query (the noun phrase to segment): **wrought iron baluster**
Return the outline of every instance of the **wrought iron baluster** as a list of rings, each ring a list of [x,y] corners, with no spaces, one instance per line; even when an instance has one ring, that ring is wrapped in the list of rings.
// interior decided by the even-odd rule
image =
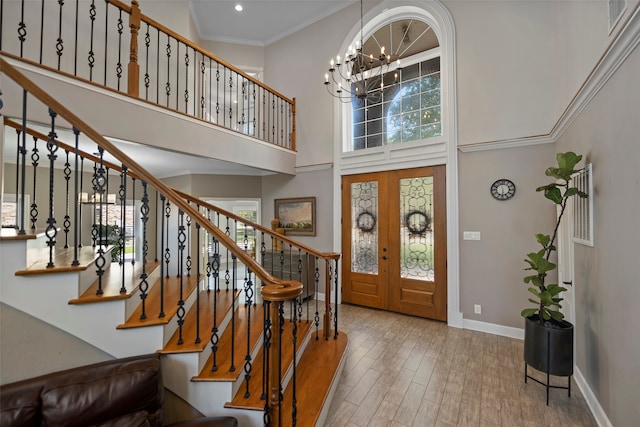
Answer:
[[[93,48],[94,46],[94,27],[96,16],[96,11],[95,0],[92,0],[91,4],[89,8],[89,14],[91,23],[90,26],[90,49],[88,55],[89,76],[89,80],[93,82],[93,68],[95,64],[95,53]]]
[[[233,289],[232,302],[232,308],[231,331],[231,361],[230,372],[235,372],[235,334],[236,312],[235,305],[236,295],[237,265],[237,260],[236,256],[232,253],[232,279],[233,283],[232,285]],[[227,253],[229,252],[227,248]]]
[[[270,368],[270,354],[272,331],[272,327],[270,315],[271,309],[271,301],[263,301],[264,313],[264,331],[263,348],[264,346],[263,355],[263,389],[261,399],[265,400],[264,411],[264,426],[268,426],[271,424],[270,415],[271,414],[268,395]]]
[[[135,234],[135,223],[133,223],[131,228],[132,230],[131,234],[132,250],[132,257],[131,264],[135,266],[135,258],[136,248],[135,241],[136,243]],[[133,206],[135,206],[136,188],[136,179],[132,177],[131,179],[132,185],[132,202]]]
[[[277,119],[277,115],[275,98],[273,94],[270,94],[271,102],[271,138],[270,142],[277,143],[276,136],[276,128],[275,124]]]
[[[282,378],[282,352],[284,329],[284,324],[285,320],[284,313],[284,302],[280,301],[278,304],[278,311],[279,333],[279,338],[278,343],[279,347],[278,352],[279,357],[278,362],[278,375],[277,377],[279,385],[279,408],[282,408],[283,395]],[[279,421],[278,425],[281,426],[282,424],[282,410],[279,410],[278,413],[279,417]]]
[[[92,247],[96,247],[98,239],[98,233],[99,235],[98,227],[96,223],[96,217],[95,215],[97,204],[96,194],[98,193],[98,184],[97,180],[98,174],[98,169],[97,162],[94,161],[93,170],[92,181],[91,179],[92,184],[93,194],[91,204],[92,202],[92,218],[91,216],[92,224],[91,232],[92,242]]]
[[[229,103],[229,108],[228,112],[229,116],[229,127],[231,127],[232,128],[234,123],[233,118],[233,101],[232,97],[233,89],[233,71],[230,70],[229,79],[229,97],[230,95]],[[236,92],[236,109],[237,107],[237,94]]]
[[[77,56],[78,50],[78,32],[79,10],[79,0],[76,0],[75,16],[75,20],[74,51],[74,75],[77,76],[77,64],[78,54]]]
[[[295,427],[297,424],[297,392],[296,388],[297,384],[296,380],[297,370],[297,334],[298,322],[294,313],[293,319],[292,332],[293,356],[293,362],[292,369],[293,367],[291,382],[292,380],[292,426]],[[301,296],[296,299],[300,301],[300,305],[301,307],[302,296]]]
[[[179,338],[177,344],[181,346],[184,342],[182,336],[185,312],[184,303],[184,278],[183,265],[186,236],[184,222],[184,213],[180,208],[178,211],[179,226],[178,224],[178,262],[179,292],[179,297],[177,314],[178,334]]]
[[[21,5],[21,16],[20,21],[18,24],[18,38],[20,42],[20,57],[23,57],[23,47],[26,40],[27,32],[27,28],[26,24],[24,20],[24,8],[26,0],[22,0]]]
[[[74,232],[73,237],[73,242],[74,252],[72,264],[74,266],[79,265],[78,257],[79,237],[81,222],[79,219],[80,204],[79,206],[79,174],[78,161],[79,155],[78,151],[79,139],[79,130],[73,127],[74,139],[75,143],[74,147],[74,198],[73,196],[74,204],[74,221],[73,228]]]
[[[220,106],[219,93],[220,73],[219,69],[220,65],[221,64],[217,63],[216,78],[216,122],[218,125],[219,121]]]
[[[191,218],[188,214],[186,219],[187,227],[187,256],[186,260],[187,274],[188,278],[191,274],[192,263],[191,250],[191,228],[192,220]]]
[[[303,278],[303,271],[304,269],[303,264],[302,253],[301,249],[298,249],[298,257],[297,261],[298,275],[298,279],[308,291],[309,284]],[[302,306],[303,296],[309,296],[304,294],[300,297],[297,305],[298,319],[301,323],[302,320],[302,310],[303,310]],[[308,255],[306,252],[305,256],[308,261]]]
[[[142,303],[142,310],[141,319],[146,319],[146,308],[145,304],[148,293],[147,293],[149,286],[147,280],[148,276],[146,270],[146,265],[148,252],[147,229],[147,223],[149,219],[149,201],[147,189],[147,183],[143,179],[142,184],[143,192],[141,210],[142,231],[143,247],[142,269],[140,287],[141,292],[140,296]]]
[[[170,64],[171,50],[170,37],[168,33],[167,35],[166,53],[167,57],[167,80],[165,88],[166,96],[167,94],[167,105],[165,106],[169,107],[170,101],[169,102],[171,92],[170,73]]]
[[[44,39],[44,0],[42,0],[41,5],[41,15],[40,36],[40,50],[39,63],[42,64],[43,55]]]
[[[118,60],[116,66],[117,86],[118,92],[120,89],[120,82],[122,74],[123,69],[121,60],[122,46],[122,35],[124,27],[122,17],[122,9],[118,8],[119,10],[119,14],[117,22],[118,40]]]
[[[33,136],[34,144],[32,151],[31,158],[33,170],[33,180],[32,195],[33,199],[30,206],[30,210],[31,230],[34,230],[38,227],[36,227],[38,215],[38,210],[36,194],[37,184],[37,168],[39,164],[39,158],[40,160],[39,151],[37,145],[38,139]]]
[[[165,317],[164,308],[164,301],[165,279],[169,274],[165,275],[165,264],[162,262],[160,262],[160,312],[158,317],[161,318]],[[165,215],[161,212],[159,212],[161,220],[160,230],[161,234],[160,238],[161,244],[160,252],[164,257],[165,253],[165,237],[168,246],[168,229],[169,228],[165,229]],[[160,193],[160,199],[162,210],[163,212],[165,210],[165,196]],[[166,216],[168,223],[168,213]],[[168,268],[168,260],[167,262],[167,270]],[[164,231],[167,230],[167,233]]]
[[[198,249],[196,259],[196,284],[197,282],[196,291],[196,337],[195,342],[196,344],[201,342],[200,333],[200,283],[201,279],[200,264],[200,257],[199,255],[201,246],[200,243],[200,224],[197,222],[195,226],[196,230],[196,246]]]
[[[220,292],[219,283],[220,262],[219,245],[217,240],[212,235],[213,241],[212,239],[213,251],[211,264],[212,276],[214,285],[213,289],[214,293],[213,319],[212,336],[210,341],[212,345],[212,353],[213,357],[212,362],[212,371],[218,371],[217,360],[217,354],[219,339],[219,335],[217,313],[217,305],[218,293]]]
[[[119,189],[120,211],[120,229],[118,245],[119,245],[119,264],[121,267],[121,286],[120,293],[126,293],[125,281],[126,277],[125,258],[126,234],[126,208],[127,204],[126,200],[127,194],[126,190],[127,182],[127,176],[128,168],[123,164],[120,176],[121,180]],[[141,292],[142,306],[142,312],[145,317],[141,319],[146,318],[144,301],[146,298],[146,294],[143,299],[143,294],[147,292],[140,287]]]
[[[65,241],[64,248],[66,249],[69,247],[68,242],[68,237],[71,225],[70,216],[70,202],[69,183],[71,176],[71,170],[69,160],[69,151],[65,149],[66,158],[63,171],[64,175],[66,191],[65,192],[65,214],[63,224],[63,228],[65,235]]]
[[[104,47],[105,51],[104,58],[104,86],[108,85],[107,84],[107,78],[108,60],[107,62],[108,54],[108,27],[109,29],[108,23],[108,19],[109,11],[108,7],[109,5],[109,1],[105,0],[105,42]]]
[[[156,52],[157,50],[156,59],[156,101],[159,105],[160,103],[159,93],[160,89],[160,74],[159,76],[160,70],[159,58],[160,56],[160,30],[156,28],[156,35],[157,33],[156,42]]]
[[[206,116],[205,91],[204,92],[206,77],[206,69],[204,59],[205,57],[203,53],[200,69],[200,81],[201,91],[200,104],[201,112],[200,117],[204,120]],[[194,86],[195,84],[195,78],[194,80]],[[194,94],[195,92],[195,86],[194,88]],[[195,97],[193,102],[195,103]],[[208,89],[211,90],[211,88]],[[195,104],[194,106],[195,109]]]
[[[185,89],[184,93],[185,109],[185,113],[188,113],[189,90],[189,64],[190,60],[189,55],[189,49],[188,45],[185,45],[185,51],[186,49],[185,56]],[[194,114],[195,116],[195,112],[194,110]]]
[[[58,0],[59,8],[59,24],[58,37],[56,41],[56,53],[58,57],[57,69],[60,70],[61,66],[61,59],[63,52],[64,47],[64,43],[62,37],[62,24],[63,10],[64,0]]]
[[[17,225],[19,229],[18,234],[23,236],[25,233],[25,216],[26,168],[26,154],[27,110],[27,91],[23,89],[23,111],[21,132],[18,136],[19,145],[17,166],[16,171],[16,197],[20,194],[19,200],[15,200],[20,207],[20,218]],[[18,192],[18,169],[20,172],[20,188]]]
[[[104,157],[104,150],[102,147],[98,147],[99,155],[99,167],[97,170],[97,176],[96,180],[97,188],[97,196],[99,199],[99,212],[98,237],[99,239],[97,252],[98,256],[95,262],[97,268],[98,284],[98,289],[96,294],[100,295],[103,294],[102,282],[104,271],[104,267],[106,264],[105,250],[106,240],[106,227],[104,226],[103,217],[105,193],[105,188],[107,181],[105,176]]]
[[[266,139],[266,124],[268,112],[266,106],[266,91],[263,87],[262,90],[262,106],[263,104],[262,113],[262,126],[263,140]]]
[[[144,76],[145,94],[145,99],[149,101],[149,88],[150,84],[149,65],[149,51],[151,40],[149,32],[149,24],[147,21],[146,26],[146,31],[144,40],[145,40],[146,51],[145,56],[145,72]],[[156,102],[158,101],[156,98]]]
[[[175,109],[179,111],[179,87],[180,71],[179,73],[180,66],[179,61],[180,53],[180,42],[178,39],[176,42],[176,92],[175,90],[176,100]]]
[[[170,255],[169,240],[169,222],[171,211],[171,207],[170,202],[167,198],[165,207],[166,225],[166,233],[167,243],[164,254],[164,258],[166,266],[165,277],[169,279],[169,267],[170,259],[171,253]]]
[[[245,281],[245,300],[247,320],[247,350],[244,367],[246,388],[245,390],[244,397],[246,398],[250,397],[249,386],[252,368],[251,345],[251,304],[254,292],[251,278],[252,274],[251,270],[245,266],[247,272],[247,278]]]
[[[84,179],[84,157],[80,157],[80,188],[78,193],[77,191],[78,199],[78,221],[79,225],[78,230],[78,243],[77,247],[81,249],[83,245],[82,240],[82,228],[83,223],[82,216],[82,201],[80,197],[83,193]],[[75,140],[75,144],[76,153],[78,152],[79,138],[79,130],[74,128]],[[75,258],[77,261],[77,250]]]
[[[55,119],[57,115],[53,110],[49,109],[49,114],[51,118],[51,129],[48,135],[49,138],[47,144],[50,174],[49,175],[49,217],[47,221],[47,227],[45,233],[48,239],[47,244],[49,248],[49,261],[46,268],[53,268],[54,266],[53,257],[56,241],[57,230],[55,226],[56,222],[54,215],[54,164],[57,157],[56,153],[58,149],[58,146],[56,140],[57,135],[55,131]]]

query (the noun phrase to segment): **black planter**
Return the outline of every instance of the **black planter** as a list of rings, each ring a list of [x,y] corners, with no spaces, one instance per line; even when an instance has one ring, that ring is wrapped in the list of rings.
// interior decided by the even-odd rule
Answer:
[[[570,397],[570,384],[573,371],[573,340],[574,328],[572,324],[566,321],[556,322],[552,325],[544,325],[539,323],[538,316],[536,315],[525,319],[524,359],[525,363],[525,384],[529,378],[547,387],[547,406],[548,402],[549,388],[556,388],[567,389]],[[549,380],[550,375],[568,377],[568,387],[550,386]],[[546,384],[528,375],[528,366],[547,374]]]

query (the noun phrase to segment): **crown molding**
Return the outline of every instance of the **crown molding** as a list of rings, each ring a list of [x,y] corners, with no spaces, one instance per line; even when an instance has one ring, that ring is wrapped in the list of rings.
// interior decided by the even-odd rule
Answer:
[[[464,145],[458,145],[458,151],[465,153],[545,144],[556,143],[573,122],[624,62],[631,53],[640,43],[640,2],[615,36],[602,56],[576,94],[548,134],[543,135],[523,137]]]

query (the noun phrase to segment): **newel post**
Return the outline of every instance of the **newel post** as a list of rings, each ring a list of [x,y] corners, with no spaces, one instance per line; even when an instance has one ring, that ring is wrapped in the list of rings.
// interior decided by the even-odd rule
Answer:
[[[269,348],[269,367],[268,388],[269,410],[270,408],[269,418],[272,426],[280,426],[280,407],[281,403],[280,398],[280,370],[282,331],[280,323],[280,302],[276,301],[272,301],[269,305],[270,309],[269,315],[271,319],[272,330],[271,339],[271,344]]]
[[[128,94],[135,97],[139,97],[139,75],[138,52],[138,32],[140,28],[141,18],[141,14],[138,1],[136,0],[132,0],[132,4],[129,22],[129,26],[131,31],[130,50],[130,61],[128,65]]]

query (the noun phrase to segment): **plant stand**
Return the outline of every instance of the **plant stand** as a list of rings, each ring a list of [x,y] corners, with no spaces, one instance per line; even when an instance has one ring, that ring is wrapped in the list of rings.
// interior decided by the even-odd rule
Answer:
[[[525,347],[524,351],[525,369],[524,381],[531,379],[546,387],[546,402],[549,406],[549,388],[568,389],[568,396],[571,397],[571,379],[573,372],[573,325],[566,321],[558,322],[556,327],[551,327],[538,323],[537,315],[525,319]],[[550,375],[562,377],[567,377],[567,386],[556,386],[550,384]],[[528,370],[529,366],[546,374],[546,382],[541,381],[529,375]]]
[[[546,387],[546,405],[549,406],[549,392],[550,388],[564,389],[568,390],[568,396],[570,399],[571,393],[571,374],[567,378],[567,386],[558,386],[550,384],[550,375],[547,371],[546,376],[546,383],[539,380],[529,375],[528,374],[528,365],[525,361],[525,374],[524,381],[526,385],[528,378]]]

